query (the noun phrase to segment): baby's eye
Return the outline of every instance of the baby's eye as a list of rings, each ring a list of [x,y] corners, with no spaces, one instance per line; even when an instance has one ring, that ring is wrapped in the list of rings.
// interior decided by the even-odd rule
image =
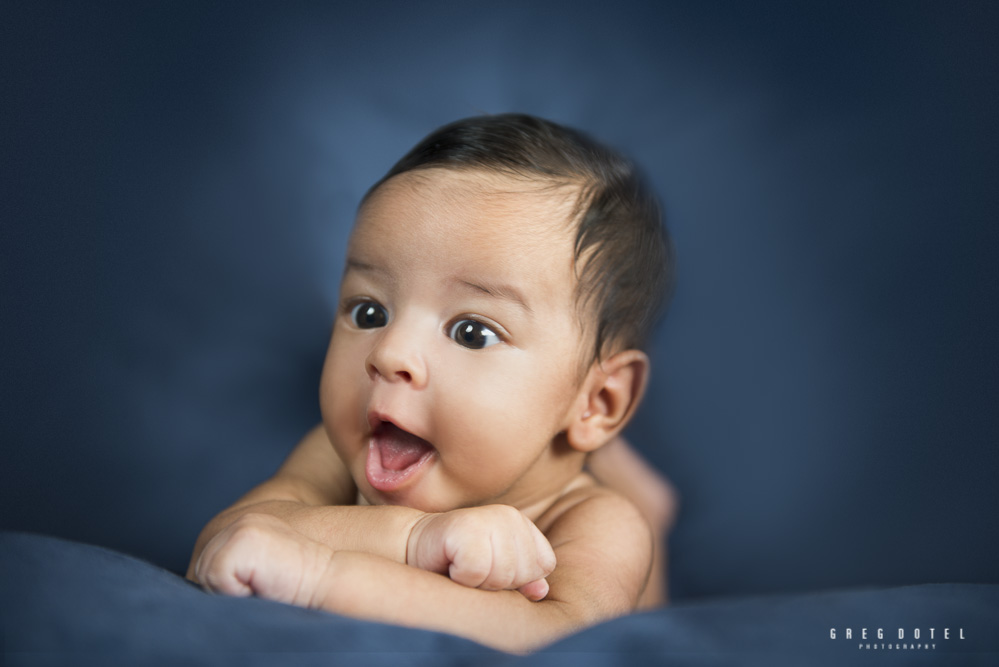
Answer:
[[[495,344],[501,341],[499,336],[485,325],[480,322],[468,319],[464,319],[457,322],[452,326],[449,334],[452,339],[462,346],[472,349],[481,349]]]
[[[370,301],[363,301],[353,306],[350,312],[350,316],[355,325],[362,329],[369,329],[383,327],[387,324],[388,315],[384,307],[376,302]]]

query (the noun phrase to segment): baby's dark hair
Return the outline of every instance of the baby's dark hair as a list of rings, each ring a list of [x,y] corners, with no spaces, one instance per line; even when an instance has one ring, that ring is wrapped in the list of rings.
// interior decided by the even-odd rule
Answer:
[[[659,204],[630,161],[579,131],[525,114],[504,114],[473,117],[453,122],[429,134],[393,166],[365,195],[365,200],[385,181],[404,172],[430,168],[483,169],[531,178],[540,176],[555,183],[582,184],[574,249],[578,302],[596,316],[595,360],[620,349],[643,348],[672,291],[673,262],[671,241],[662,222]]]

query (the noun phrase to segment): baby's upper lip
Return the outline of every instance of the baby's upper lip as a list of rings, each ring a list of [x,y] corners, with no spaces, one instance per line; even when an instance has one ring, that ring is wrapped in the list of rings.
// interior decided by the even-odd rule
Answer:
[[[379,432],[382,427],[383,423],[389,423],[401,430],[425,440],[421,434],[408,427],[396,419],[386,413],[379,410],[369,410],[367,417],[371,434],[373,435]]]

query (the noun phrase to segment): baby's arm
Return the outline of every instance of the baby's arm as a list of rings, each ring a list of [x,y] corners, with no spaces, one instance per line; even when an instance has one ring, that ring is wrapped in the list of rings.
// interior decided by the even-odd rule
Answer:
[[[546,599],[534,603],[511,591],[490,592],[460,586],[444,578],[365,554],[343,553],[334,554],[323,585],[321,608],[350,616],[453,633],[506,651],[521,652],[537,649],[583,627],[633,611],[645,584],[651,563],[652,539],[646,522],[630,502],[605,490],[593,490],[562,501],[569,506],[546,531],[559,565],[548,578],[551,589]]]
[[[459,585],[447,578],[372,554],[330,549],[280,525],[278,538],[267,549],[274,554],[282,553],[281,559],[262,554],[259,546],[248,544],[246,548],[259,556],[258,568],[248,574],[253,580],[253,590],[235,588],[223,592],[258,595],[359,618],[452,633],[507,651],[520,652],[537,648],[577,629],[634,610],[648,574],[652,551],[651,536],[645,520],[629,502],[605,490],[591,488],[571,493],[560,501],[559,516],[548,524],[547,536],[555,550],[559,567],[549,576],[550,590],[546,600],[531,602],[521,594],[509,590],[489,591]],[[287,582],[287,570],[273,565],[283,559],[302,563],[300,578]]]

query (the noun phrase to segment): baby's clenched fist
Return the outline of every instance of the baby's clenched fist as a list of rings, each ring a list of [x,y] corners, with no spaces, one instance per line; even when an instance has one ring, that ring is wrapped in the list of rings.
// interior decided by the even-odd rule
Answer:
[[[547,576],[555,569],[556,561],[551,545],[534,523],[517,509],[506,505],[488,505],[422,516],[413,527],[407,545],[407,564],[422,569],[448,575],[452,580],[463,585],[484,590],[518,590],[531,600],[542,600],[548,592]]]
[[[252,595],[304,607],[316,607],[321,601],[333,553],[329,547],[304,537],[278,518],[269,515],[248,513],[242,516],[213,538],[205,547],[193,571],[195,580],[210,591],[240,597]]]

